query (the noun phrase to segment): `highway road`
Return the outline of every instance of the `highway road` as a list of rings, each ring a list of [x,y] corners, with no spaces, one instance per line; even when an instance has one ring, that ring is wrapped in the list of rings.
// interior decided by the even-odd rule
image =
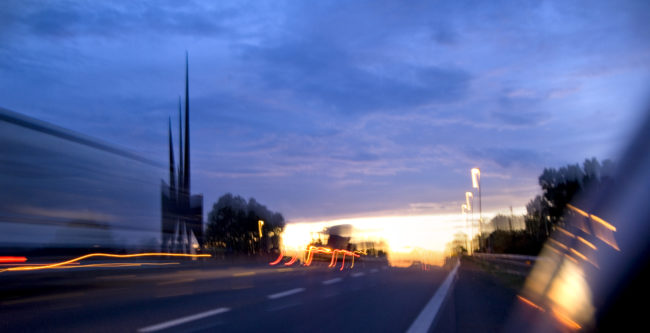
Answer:
[[[85,268],[24,272],[5,272],[0,274],[0,332],[40,331],[57,332],[247,332],[259,331],[280,332],[405,332],[430,300],[449,272],[439,267],[430,267],[426,270],[419,266],[407,268],[388,267],[385,263],[356,262],[355,268],[342,270],[330,268],[320,261],[309,267],[298,266],[282,267],[261,264],[219,265],[206,261],[176,261],[172,264],[114,268]]]

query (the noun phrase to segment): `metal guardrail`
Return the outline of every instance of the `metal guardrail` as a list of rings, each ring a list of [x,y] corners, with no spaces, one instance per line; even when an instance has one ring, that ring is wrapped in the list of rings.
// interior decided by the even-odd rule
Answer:
[[[474,253],[472,256],[487,263],[490,263],[500,271],[507,273],[523,276],[527,276],[537,260],[541,260],[544,258],[533,256],[509,254]]]
[[[476,253],[476,252],[472,254],[472,255],[479,258],[490,259],[505,259],[509,260],[528,261],[537,261],[539,257],[535,256],[520,255],[512,254],[503,254],[481,253]]]

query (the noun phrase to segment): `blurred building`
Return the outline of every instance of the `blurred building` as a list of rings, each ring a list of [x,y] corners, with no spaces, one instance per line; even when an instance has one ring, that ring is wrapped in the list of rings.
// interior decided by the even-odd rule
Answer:
[[[171,119],[169,123],[169,183],[162,181],[162,219],[161,223],[162,239],[162,251],[193,253],[200,248],[203,242],[203,197],[200,193],[192,196],[190,186],[190,158],[189,103],[188,65],[186,56],[185,101],[184,123],[181,107],[181,102],[179,97],[179,142],[178,165],[175,164],[173,145]]]
[[[97,139],[15,112],[0,108],[0,253],[14,254],[18,252],[30,255],[69,255],[94,251],[109,252],[153,250],[158,248],[160,233],[160,180],[165,177],[166,171],[163,165]]]

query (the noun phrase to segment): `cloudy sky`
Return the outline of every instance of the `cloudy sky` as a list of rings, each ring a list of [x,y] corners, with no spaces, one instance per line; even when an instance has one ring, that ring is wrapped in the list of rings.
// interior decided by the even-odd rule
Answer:
[[[4,0],[0,6],[0,106],[130,149],[147,158],[167,163],[167,119],[171,115],[176,129],[178,96],[183,93],[185,50],[189,52],[193,191],[204,193],[206,209],[223,193],[229,192],[255,198],[292,220],[371,215],[456,213],[471,186],[470,167],[482,168],[484,210],[505,212],[509,206],[521,207],[538,192],[537,179],[543,168],[581,162],[587,157],[616,158],[641,117],[650,82],[650,2],[646,1],[250,1],[148,1],[40,1]]]

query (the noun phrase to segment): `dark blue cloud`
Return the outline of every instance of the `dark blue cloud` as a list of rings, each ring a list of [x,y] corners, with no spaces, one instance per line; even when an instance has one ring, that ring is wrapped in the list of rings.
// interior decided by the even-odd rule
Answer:
[[[543,160],[540,151],[534,148],[516,148],[494,147],[495,148],[483,149],[470,149],[470,156],[475,156],[480,160],[486,161],[504,168],[509,168],[515,166],[524,168],[537,167]]]
[[[491,114],[494,118],[508,125],[519,126],[531,126],[540,124],[549,119],[549,114],[542,111],[540,105],[543,101],[539,98],[527,97],[510,97],[504,96],[499,99],[498,108],[492,111]]]
[[[165,160],[167,119],[170,114],[176,128],[177,96],[183,93],[184,50],[190,53],[193,161],[196,172],[194,188],[204,192],[209,203],[226,191],[255,197],[290,217],[325,214],[334,207],[343,213],[385,206],[388,210],[413,202],[453,202],[465,189],[468,168],[479,165],[490,175],[500,174],[493,188],[507,189],[511,184],[536,186],[537,171],[548,165],[581,160],[585,156],[601,156],[620,143],[609,139],[625,131],[632,112],[619,104],[636,98],[640,80],[648,75],[649,1],[588,2],[490,1],[353,1],[213,3],[206,1],[88,2],[74,1],[54,2],[9,0],[0,5],[0,105],[135,150],[149,158]],[[594,116],[594,109],[608,116]]]
[[[21,29],[25,33],[36,37],[51,38],[67,38],[97,36],[115,38],[121,38],[124,34],[141,33],[197,35],[201,36],[218,34],[226,32],[222,22],[230,15],[234,14],[231,9],[221,8],[216,11],[203,4],[192,1],[183,2],[169,1],[123,2],[102,2],[91,5],[80,1],[60,1],[55,3],[46,1],[20,1],[8,0],[0,17],[5,18],[5,27],[11,29]]]
[[[456,101],[465,97],[471,77],[467,72],[460,69],[431,66],[418,67],[400,64],[388,64],[386,70],[379,68],[376,73],[362,68],[362,63],[355,64],[355,50],[341,50],[335,45],[323,40],[303,40],[295,42],[290,42],[270,48],[253,48],[245,55],[253,62],[259,61],[260,79],[264,81],[269,89],[290,89],[317,103],[323,108],[345,113],[362,113],[373,111],[408,108],[428,103],[442,103]],[[401,73],[397,76],[389,75],[388,70]]]

